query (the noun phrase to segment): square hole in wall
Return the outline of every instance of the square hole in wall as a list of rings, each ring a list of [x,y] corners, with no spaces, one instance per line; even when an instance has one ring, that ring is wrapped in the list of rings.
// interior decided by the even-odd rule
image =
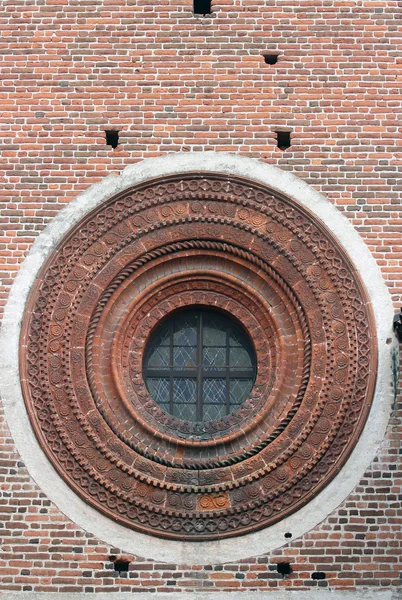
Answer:
[[[211,0],[193,0],[193,10],[194,14],[206,15],[211,14],[212,10],[211,4]]]

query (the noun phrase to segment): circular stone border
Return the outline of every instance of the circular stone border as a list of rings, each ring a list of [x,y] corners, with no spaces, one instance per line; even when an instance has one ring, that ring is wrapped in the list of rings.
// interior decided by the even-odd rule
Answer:
[[[57,215],[36,240],[20,269],[13,286],[6,306],[0,343],[1,358],[3,367],[2,388],[6,417],[18,449],[31,475],[45,494],[69,518],[79,526],[105,542],[135,555],[162,561],[190,564],[207,564],[233,561],[268,552],[287,543],[284,534],[291,531],[293,540],[304,534],[326,518],[351,492],[358,483],[384,436],[389,417],[392,400],[392,353],[396,345],[392,330],[393,308],[389,293],[376,263],[367,247],[349,222],[330,202],[311,187],[291,174],[253,159],[223,153],[207,152],[170,154],[162,158],[150,159],[126,168],[120,176],[111,175],[81,194]],[[376,322],[379,360],[376,389],[371,411],[361,437],[346,464],[327,487],[298,512],[263,530],[243,536],[239,545],[239,538],[198,543],[163,540],[127,529],[113,522],[83,502],[61,479],[49,462],[36,439],[27,414],[21,390],[18,359],[21,324],[30,291],[41,267],[55,246],[71,227],[95,207],[128,187],[155,177],[188,171],[206,172],[211,171],[243,176],[266,185],[288,196],[307,208],[328,226],[350,257],[366,286]],[[394,342],[386,344],[389,337]]]

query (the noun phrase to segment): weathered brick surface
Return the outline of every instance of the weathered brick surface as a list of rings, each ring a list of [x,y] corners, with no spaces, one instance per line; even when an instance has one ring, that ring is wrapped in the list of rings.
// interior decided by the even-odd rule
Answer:
[[[202,150],[229,151],[251,156],[290,171],[326,195],[353,223],[375,256],[398,307],[402,301],[401,128],[401,73],[402,3],[392,0],[223,0],[214,2],[214,17],[193,18],[190,0],[103,0],[5,0],[0,5],[2,82],[0,120],[3,135],[0,200],[2,272],[1,303],[5,303],[12,280],[35,237],[64,205],[94,182],[139,160],[171,152]],[[197,567],[166,565],[131,557],[130,572],[118,576],[108,556],[121,554],[78,529],[52,506],[32,481],[17,454],[4,423],[1,445],[1,535],[0,576],[2,589],[43,591],[174,590],[181,591],[327,587],[342,588],[399,586],[402,563],[401,490],[402,476],[400,452],[402,404],[399,396],[381,451],[350,498],[319,527],[274,554],[225,566]],[[284,152],[276,148],[276,129],[292,130],[292,147]],[[105,145],[105,129],[119,129],[121,139],[116,151]],[[293,573],[283,579],[274,566],[280,561],[290,561]],[[261,52],[279,50],[277,65],[266,65]],[[326,580],[312,580],[312,572],[325,572]]]

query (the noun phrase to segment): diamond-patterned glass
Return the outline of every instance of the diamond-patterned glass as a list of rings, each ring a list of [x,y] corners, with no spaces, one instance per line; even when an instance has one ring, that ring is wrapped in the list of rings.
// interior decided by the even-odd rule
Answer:
[[[174,346],[197,346],[197,325],[199,320],[196,315],[185,314],[181,316],[176,316],[175,321],[174,331],[173,338],[173,342]]]
[[[227,323],[228,319],[216,313],[219,317],[219,321],[214,314],[212,317],[205,317],[203,325],[203,340],[204,346],[217,346],[226,347],[226,337]]]
[[[170,324],[168,323],[164,323],[158,332],[158,345],[165,346],[170,346]]]
[[[246,400],[252,389],[253,385],[253,379],[230,379],[230,390],[229,394],[230,398],[230,403],[237,406],[241,404]]]
[[[238,331],[231,330],[229,334],[229,345],[231,346],[235,346],[239,347],[243,346],[244,342],[244,336],[240,333],[242,332]]]
[[[229,361],[230,367],[252,367],[252,362],[251,357],[249,353],[246,349],[239,347],[230,348],[230,359]]]
[[[196,386],[197,382],[195,378],[173,378],[173,393],[174,403],[182,404],[196,402]]]
[[[189,403],[187,404],[173,404],[173,416],[181,420],[191,422],[197,422],[197,414],[196,403]]]
[[[210,368],[223,367],[226,365],[226,348],[203,348],[203,365]]]
[[[190,368],[196,368],[196,348],[191,347],[187,346],[182,346],[178,347],[173,347],[173,367]]]
[[[150,355],[148,361],[148,367],[169,367],[170,359],[170,349],[168,346],[164,346],[160,345],[161,346],[156,346]]]
[[[147,380],[148,389],[150,394],[155,401],[156,402],[161,405],[169,402],[170,388],[170,382],[169,378],[155,378],[149,377]]]
[[[225,405],[214,405],[203,405],[203,421],[208,421],[217,420],[223,418],[227,414]]]
[[[253,348],[247,336],[238,324],[218,311],[199,309],[174,314],[171,319],[164,322],[151,338],[144,361],[144,375],[149,393],[162,409],[185,421],[208,421],[222,418],[238,408],[251,392],[255,378],[255,357]]]
[[[196,391],[197,383],[196,379],[184,378],[173,378],[173,414],[178,418],[183,420],[192,422],[196,421]]]
[[[216,378],[211,379],[204,379],[203,384],[203,404],[221,404],[225,405],[226,401],[226,379]]]

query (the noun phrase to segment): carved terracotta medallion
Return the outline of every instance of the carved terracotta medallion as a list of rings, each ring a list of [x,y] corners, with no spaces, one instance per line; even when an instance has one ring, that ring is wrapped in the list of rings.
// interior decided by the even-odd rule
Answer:
[[[356,270],[327,228],[295,202],[253,181],[225,175],[191,173],[152,180],[129,189],[100,206],[74,227],[48,259],[31,293],[21,339],[21,373],[25,400],[36,434],[53,465],[76,493],[115,521],[143,532],[172,539],[205,540],[240,535],[272,524],[307,503],[341,468],[356,442],[367,417],[375,383],[376,355],[375,328],[367,296]],[[233,320],[243,329],[255,353],[255,376],[250,394],[220,417],[201,420],[180,418],[151,397],[144,375],[144,357],[150,339],[161,323],[182,311],[213,310]]]

